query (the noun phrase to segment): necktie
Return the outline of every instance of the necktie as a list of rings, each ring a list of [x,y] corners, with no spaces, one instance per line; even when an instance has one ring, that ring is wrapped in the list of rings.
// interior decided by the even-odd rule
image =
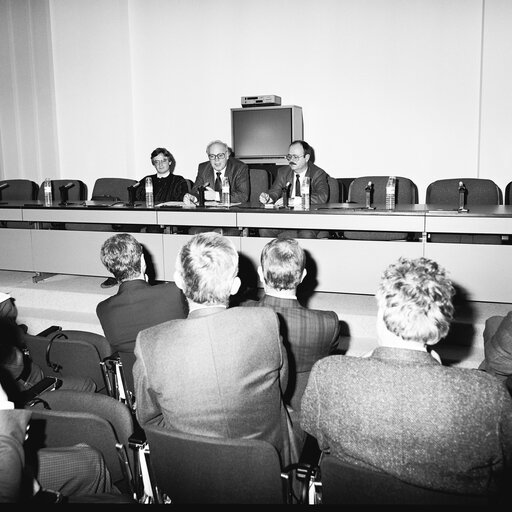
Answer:
[[[301,187],[299,174],[296,174],[295,191],[295,197],[300,197],[301,195]]]
[[[215,180],[215,188],[214,186],[215,191],[221,193],[222,189],[221,179],[220,178],[221,172],[217,172],[216,174],[217,176]]]

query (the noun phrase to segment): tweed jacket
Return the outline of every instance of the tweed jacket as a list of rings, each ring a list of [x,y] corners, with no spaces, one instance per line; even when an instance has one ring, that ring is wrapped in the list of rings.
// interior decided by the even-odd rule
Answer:
[[[144,329],[172,319],[186,318],[187,305],[186,300],[181,291],[174,283],[165,283],[152,286],[142,279],[121,282],[116,294],[104,300],[97,305],[96,312],[106,337],[114,351],[133,353],[137,334]]]
[[[322,204],[328,201],[329,195],[328,174],[322,169],[308,161],[308,167],[305,176],[310,177],[310,200],[311,204]],[[288,164],[279,168],[275,179],[268,193],[274,203],[282,196],[282,190],[287,182],[293,183],[295,178],[295,173]]]
[[[225,177],[227,177],[230,185],[230,200],[234,203],[244,203],[249,201],[250,191],[250,187],[249,172],[247,164],[231,156],[227,161],[225,172]],[[207,183],[213,190],[216,176],[213,168],[210,162],[206,161],[198,164],[198,171],[191,193],[198,198],[198,188]]]
[[[510,467],[512,454],[512,400],[504,387],[492,376],[474,369],[446,367],[440,364],[428,352],[384,347],[377,347],[368,359],[336,355],[325,358],[314,364],[302,401],[301,427],[317,438],[320,448],[347,462],[377,469],[410,483],[443,491],[468,494],[487,494],[495,490],[495,473]]]
[[[297,388],[298,381],[292,377],[294,374],[309,373],[313,365],[317,360],[330,354],[336,349],[340,330],[338,315],[333,311],[324,311],[305,308],[294,298],[281,298],[265,294],[259,301],[248,301],[241,304],[243,306],[256,306],[272,308],[278,314],[283,342],[288,352],[289,370],[290,375],[288,387],[285,394],[285,402],[291,404],[294,409],[299,410],[301,397],[308,377],[300,380],[302,384]]]
[[[170,321],[142,331],[138,335],[135,348],[136,359],[133,371],[137,401],[136,415],[141,426],[154,423],[173,430],[213,437],[262,439],[274,445],[280,453],[282,465],[290,464],[292,458],[289,432],[290,422],[282,397],[281,389],[286,387],[288,376],[288,365],[286,353],[279,335],[279,325],[276,313],[267,308],[239,308],[210,307],[192,311],[187,319]]]
[[[484,350],[485,358],[478,368],[493,375],[502,381],[506,380],[508,376],[512,375],[512,312],[510,312],[504,317],[493,316],[487,319],[485,329],[483,334],[484,340]]]

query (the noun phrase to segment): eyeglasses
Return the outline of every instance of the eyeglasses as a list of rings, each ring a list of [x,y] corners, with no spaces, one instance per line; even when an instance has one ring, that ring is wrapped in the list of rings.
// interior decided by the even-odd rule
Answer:
[[[305,156],[304,154],[302,155],[295,155],[287,154],[285,158],[289,161],[290,161],[294,160],[292,161],[296,162],[301,158]]]
[[[158,166],[163,165],[169,162],[169,160],[167,157],[166,159],[158,160],[153,160],[153,162],[152,162],[154,166]]]
[[[227,153],[221,153],[217,154],[210,154],[209,153],[208,158],[213,161],[214,160],[221,160],[225,158],[226,154]]]

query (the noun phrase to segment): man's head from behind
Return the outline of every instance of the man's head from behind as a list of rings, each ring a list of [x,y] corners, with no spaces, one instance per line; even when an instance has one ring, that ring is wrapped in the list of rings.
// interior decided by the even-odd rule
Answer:
[[[241,283],[237,276],[239,256],[235,247],[229,239],[215,232],[206,232],[195,235],[182,247],[177,257],[174,278],[176,285],[181,289],[188,300],[200,305],[208,306],[221,305],[228,305],[230,295],[236,294]]]
[[[444,269],[434,261],[423,257],[416,259],[400,258],[397,262],[389,266],[384,272],[376,296],[379,309],[378,315],[387,330],[403,340],[432,345],[447,335],[454,312],[452,300],[455,290]]]
[[[142,246],[131,234],[121,233],[112,236],[105,241],[101,247],[100,256],[102,262],[109,272],[113,274],[117,281],[120,283],[124,281],[142,278],[146,269]]]
[[[305,264],[306,258],[303,250],[295,239],[289,238],[276,238],[266,244],[262,251],[260,258],[260,266],[258,270],[259,275],[264,284],[267,292],[267,288],[278,291],[291,291],[295,292],[301,282],[306,275]]]

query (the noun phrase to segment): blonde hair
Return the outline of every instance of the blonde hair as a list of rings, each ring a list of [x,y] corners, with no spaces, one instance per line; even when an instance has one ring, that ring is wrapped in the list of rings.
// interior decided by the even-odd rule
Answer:
[[[434,261],[423,257],[416,259],[410,259],[402,257],[384,271],[376,296],[377,302],[387,329],[394,334],[407,341],[414,341],[426,344],[433,344],[447,335],[454,312],[452,300],[455,293],[454,288],[444,269]]]

